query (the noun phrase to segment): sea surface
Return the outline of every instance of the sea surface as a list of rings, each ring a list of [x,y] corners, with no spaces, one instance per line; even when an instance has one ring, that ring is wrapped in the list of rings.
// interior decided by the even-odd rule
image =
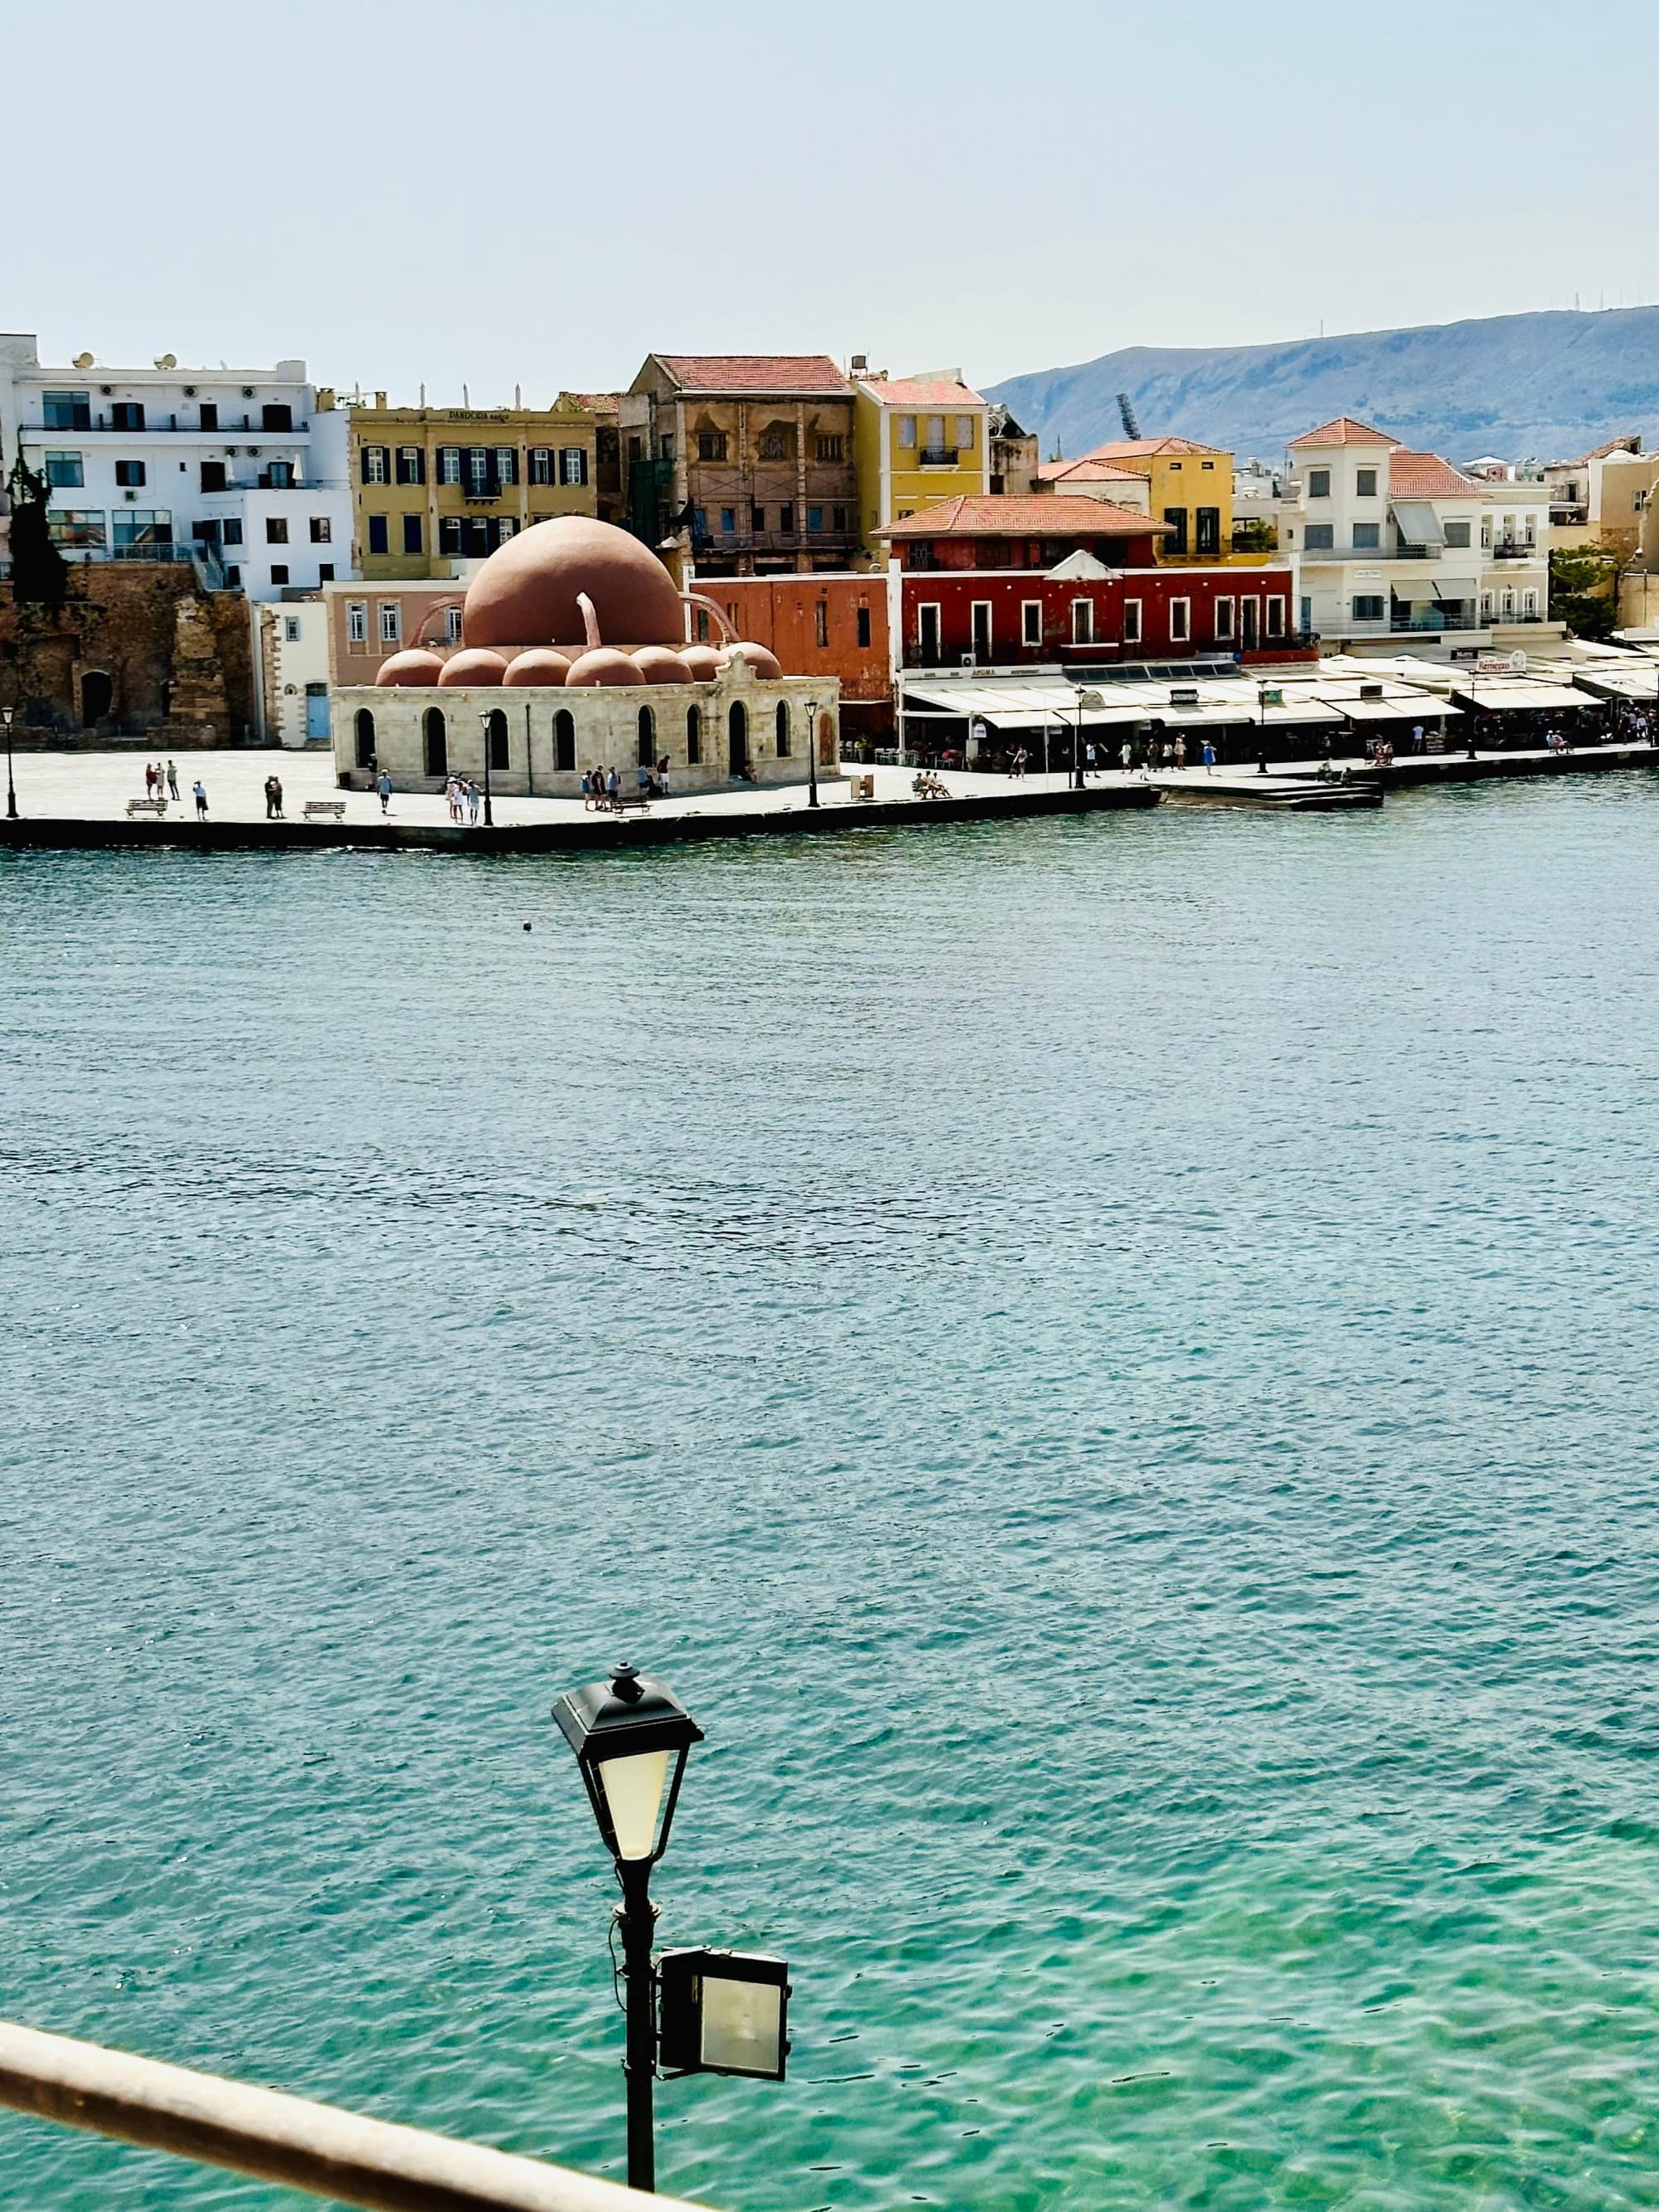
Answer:
[[[787,2083],[684,2080],[659,2088],[660,2185],[735,2212],[903,2207],[1598,2212],[1659,2203],[1659,1495],[1656,1495],[1659,779],[1618,777],[1397,796],[1376,817],[1125,816],[574,858],[21,854],[0,856],[0,2015],[620,2175],[622,2039],[605,1944],[613,1886],[551,1703],[622,1658],[665,1674],[705,1728],[658,1881],[661,1941],[781,1953],[794,1982]],[[9,2212],[179,2212],[298,2203],[286,2194],[0,2113],[0,2201]]]

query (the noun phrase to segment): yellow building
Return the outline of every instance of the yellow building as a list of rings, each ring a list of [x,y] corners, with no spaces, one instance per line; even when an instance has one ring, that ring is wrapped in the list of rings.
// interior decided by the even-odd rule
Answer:
[[[952,371],[902,380],[858,374],[855,366],[854,449],[865,544],[872,556],[885,562],[886,548],[875,533],[942,500],[990,491],[989,406]]]
[[[1170,525],[1170,534],[1159,543],[1159,562],[1226,560],[1232,553],[1233,457],[1229,452],[1175,436],[1107,442],[1079,458],[1139,475],[1149,482],[1148,506],[1152,518]]]
[[[519,408],[487,410],[387,407],[379,392],[373,406],[349,404],[349,448],[354,507],[354,558],[365,580],[415,580],[450,574],[455,559],[483,557],[534,522],[560,515],[595,516],[606,453],[616,461],[616,422],[567,392],[548,410]]]

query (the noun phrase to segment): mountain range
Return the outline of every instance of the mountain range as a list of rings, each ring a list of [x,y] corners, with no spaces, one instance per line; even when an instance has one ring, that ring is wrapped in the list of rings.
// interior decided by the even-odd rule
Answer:
[[[1058,448],[1070,458],[1123,434],[1115,394],[1128,393],[1144,436],[1178,433],[1248,456],[1277,460],[1289,439],[1340,415],[1353,415],[1413,446],[1462,462],[1489,454],[1545,461],[1572,458],[1616,434],[1642,432],[1646,445],[1659,433],[1659,306],[1595,312],[1547,311],[1259,345],[1189,349],[1127,348],[1081,364],[1017,375],[989,389],[1028,431],[1036,431],[1045,459]]]

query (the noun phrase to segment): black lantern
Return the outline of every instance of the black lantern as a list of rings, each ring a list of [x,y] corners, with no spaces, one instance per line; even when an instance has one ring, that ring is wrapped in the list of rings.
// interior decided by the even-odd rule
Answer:
[[[666,1685],[625,1664],[615,1668],[610,1684],[593,1684],[561,1697],[555,1707],[556,1718],[578,1758],[587,1793],[605,1843],[618,1863],[654,1864],[665,1851],[689,1749],[704,1735]]]

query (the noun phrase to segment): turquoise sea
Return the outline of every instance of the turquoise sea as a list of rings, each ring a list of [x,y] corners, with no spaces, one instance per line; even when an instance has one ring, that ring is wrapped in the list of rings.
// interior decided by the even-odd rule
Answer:
[[[1659,2203],[1659,1680],[1656,780],[1621,777],[1398,797],[1374,817],[1122,817],[590,859],[24,854],[0,857],[3,1426],[0,1426],[0,2014],[615,2174],[622,2169],[620,2032],[605,1956],[611,1881],[551,1702],[621,1657],[665,1673],[706,1729],[658,1884],[663,1940],[781,1951],[796,1985],[789,2082],[678,2081],[659,2089],[661,2184],[731,2211],[1329,2207],[1359,2212],[1596,2211]],[[0,2203],[27,2212],[273,2208],[298,2199],[0,2113]]]

